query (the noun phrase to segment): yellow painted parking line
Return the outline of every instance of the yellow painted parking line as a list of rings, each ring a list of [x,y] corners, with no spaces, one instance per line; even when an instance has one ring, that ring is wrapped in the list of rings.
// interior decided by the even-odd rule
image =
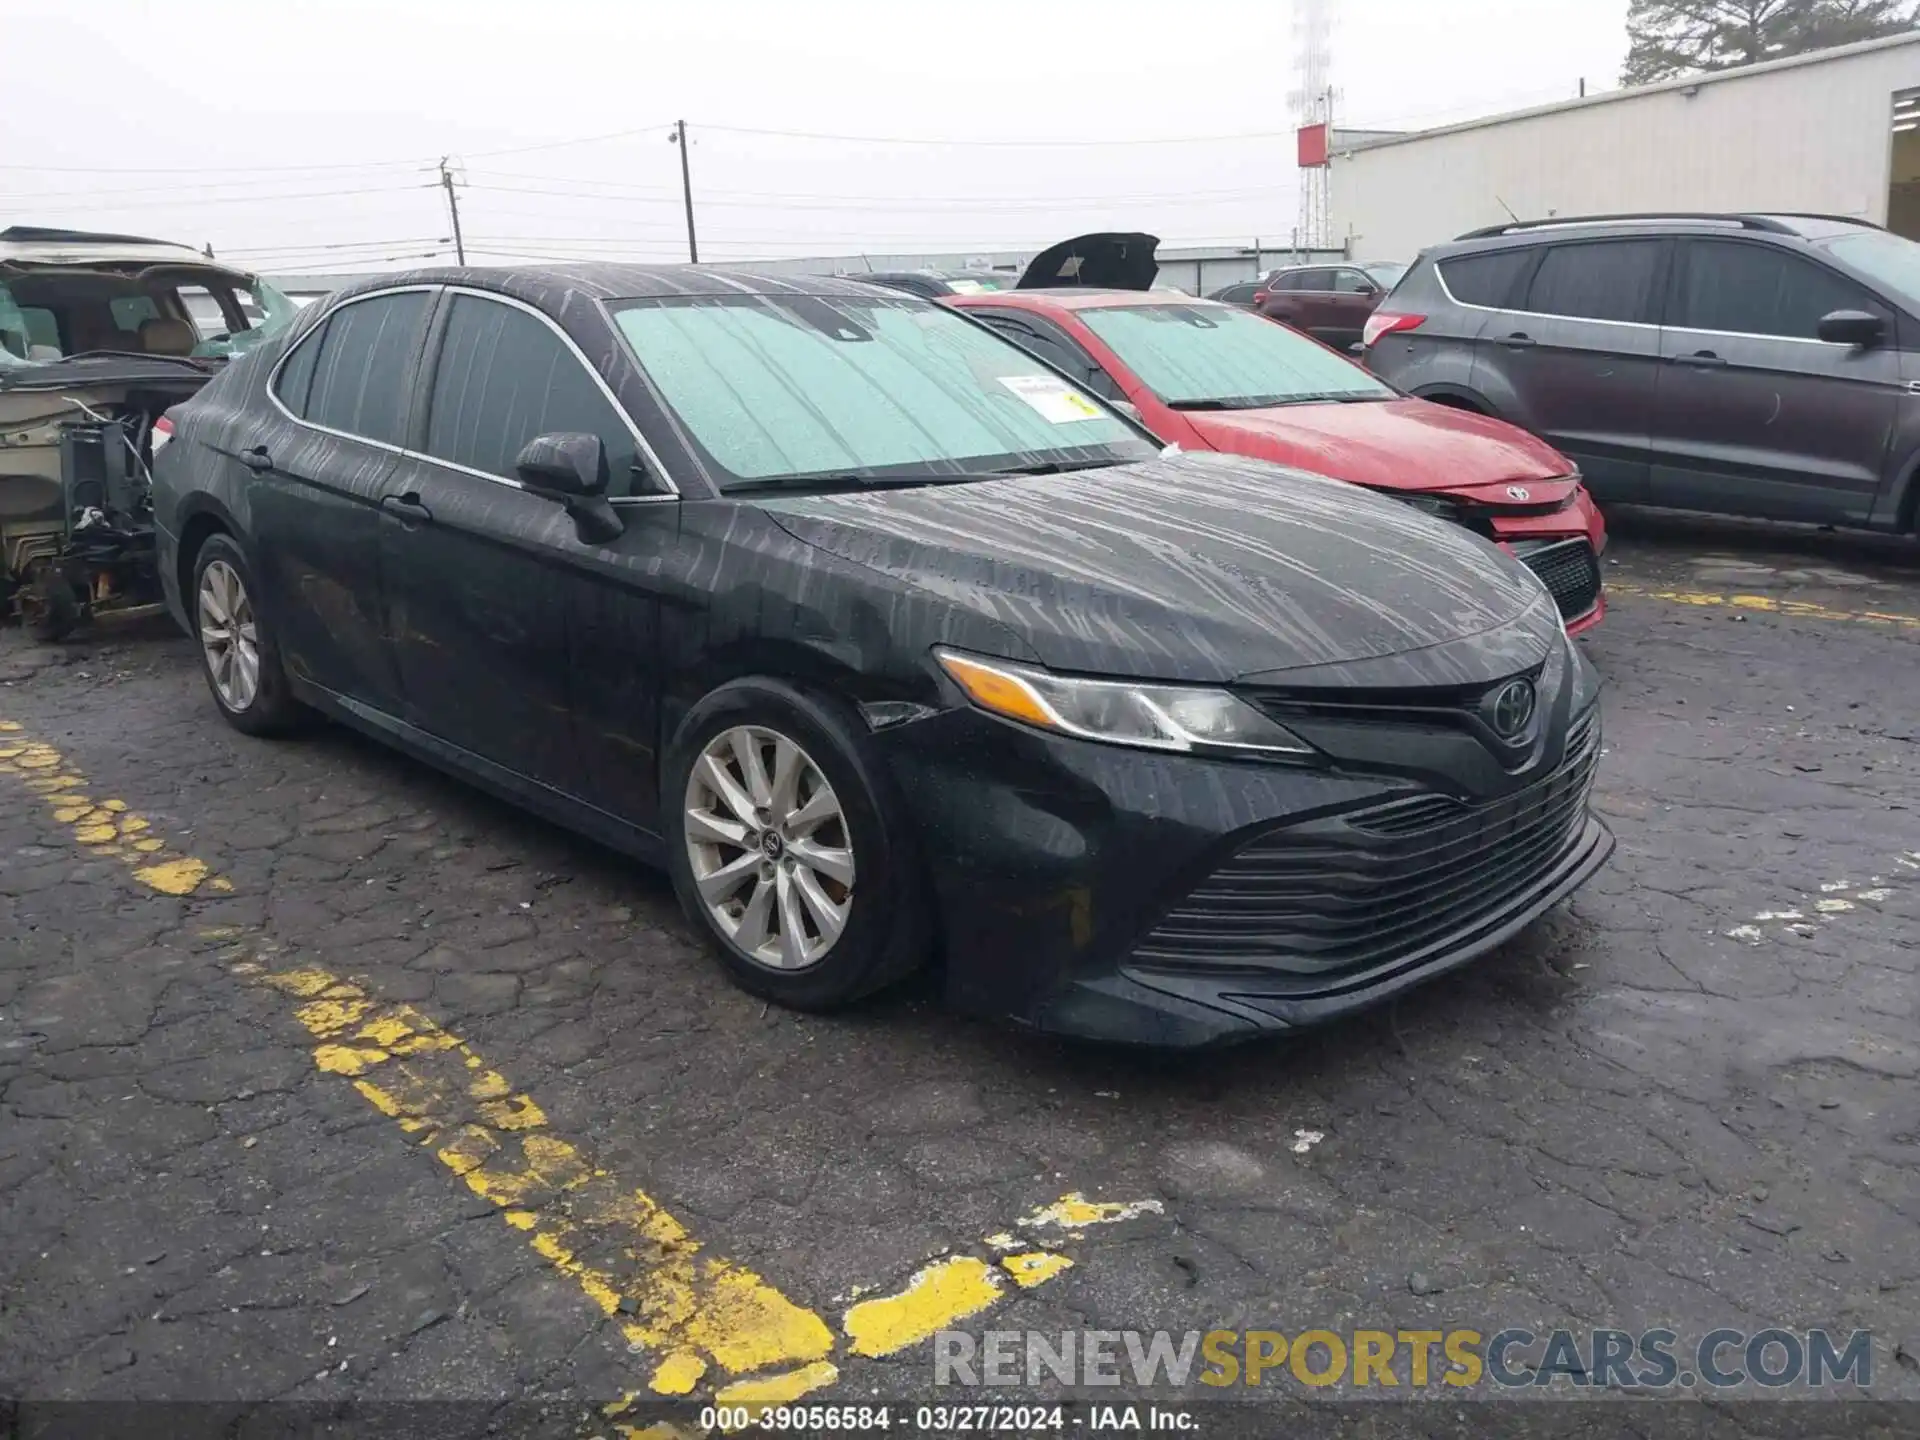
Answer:
[[[1654,599],[1691,606],[1777,614],[1793,617],[1884,626],[1920,631],[1920,616],[1888,612],[1843,610],[1811,602],[1751,594],[1652,588],[1633,583],[1609,579],[1606,585],[1607,593]]]
[[[728,1403],[772,1403],[769,1394],[794,1398],[835,1381],[834,1333],[817,1314],[785,1297],[754,1272],[712,1254],[653,1199],[598,1168],[584,1147],[554,1134],[545,1112],[461,1040],[410,1005],[384,1003],[360,986],[311,966],[273,971],[250,959],[235,966],[237,972],[298,1002],[293,1014],[315,1039],[314,1060],[319,1069],[341,1077],[479,1195],[499,1207],[502,1220],[554,1269],[571,1279],[653,1363],[648,1387],[659,1395],[688,1395],[710,1377],[723,1382],[715,1398]]]
[[[172,852],[164,842],[150,834],[151,823],[117,798],[92,799],[87,779],[52,747],[29,737],[17,722],[0,720],[0,774],[20,776],[26,789],[41,799],[56,822],[66,828],[71,839],[91,854],[119,859],[130,868],[135,880],[153,890],[173,896],[231,892],[232,884],[198,859]]]
[[[587,1149],[556,1134],[545,1111],[457,1036],[411,1005],[387,1002],[356,981],[310,965],[269,968],[278,946],[233,926],[209,926],[199,936],[223,945],[235,975],[293,1001],[293,1016],[308,1032],[317,1069],[346,1083],[476,1194],[497,1206],[502,1222],[618,1325],[631,1346],[649,1357],[648,1391],[667,1398],[709,1391],[717,1403],[753,1413],[787,1403],[837,1382],[836,1350],[873,1357],[896,1354],[1020,1291],[1046,1284],[1076,1263],[1059,1247],[1085,1238],[1085,1229],[1160,1211],[1159,1201],[1099,1202],[1071,1193],[980,1242],[984,1255],[947,1255],[920,1269],[899,1292],[855,1303],[836,1329],[748,1269],[711,1253],[652,1198],[596,1165]],[[198,858],[176,853],[148,834],[150,823],[116,799],[93,799],[84,775],[13,721],[0,721],[0,774],[17,775],[81,849],[123,860],[140,883],[172,896],[231,892],[232,885]],[[637,1391],[606,1411],[611,1419],[640,1397]]]

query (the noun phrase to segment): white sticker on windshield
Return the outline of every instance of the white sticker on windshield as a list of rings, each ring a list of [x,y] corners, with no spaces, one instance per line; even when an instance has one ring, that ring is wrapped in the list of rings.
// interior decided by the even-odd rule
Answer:
[[[1053,376],[1035,374],[999,377],[999,382],[1054,425],[1103,418],[1104,413],[1091,399],[1065,382]]]

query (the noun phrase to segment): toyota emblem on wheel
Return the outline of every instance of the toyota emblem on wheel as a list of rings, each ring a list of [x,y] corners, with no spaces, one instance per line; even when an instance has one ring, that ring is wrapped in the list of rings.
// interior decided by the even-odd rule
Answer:
[[[1494,694],[1488,706],[1488,716],[1495,733],[1503,740],[1513,741],[1524,732],[1533,717],[1536,702],[1534,685],[1526,679],[1516,679],[1509,682]]]
[[[1506,494],[1508,498],[1517,502],[1524,502],[1530,499],[1530,490],[1523,486],[1511,485],[1506,488]]]

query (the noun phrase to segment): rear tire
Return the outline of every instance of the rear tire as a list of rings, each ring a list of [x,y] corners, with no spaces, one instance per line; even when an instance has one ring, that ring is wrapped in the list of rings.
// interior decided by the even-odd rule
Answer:
[[[286,733],[297,726],[305,710],[291,695],[271,625],[256,607],[257,587],[245,553],[231,536],[217,532],[207,538],[194,559],[193,584],[187,603],[209,688],[224,718],[237,730],[254,736]]]
[[[794,1009],[820,1011],[843,1007],[906,976],[926,959],[930,926],[917,841],[862,725],[847,706],[776,680],[753,678],[723,684],[693,707],[667,752],[661,798],[669,870],[682,907],[734,982],[751,993]]]

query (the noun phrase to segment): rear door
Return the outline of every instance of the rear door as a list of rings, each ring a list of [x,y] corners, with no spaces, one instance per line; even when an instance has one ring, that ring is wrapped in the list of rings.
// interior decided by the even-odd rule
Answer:
[[[1542,248],[1519,297],[1491,316],[1480,332],[1475,359],[1475,382],[1506,418],[1544,438],[1578,463],[1593,494],[1600,499],[1634,501],[1648,498],[1650,430],[1660,358],[1659,299],[1671,245],[1665,238],[1624,238],[1560,242]]]
[[[274,621],[288,672],[361,708],[397,714],[400,702],[397,674],[382,622],[379,507],[383,483],[398,458],[409,420],[409,377],[414,374],[432,293],[428,286],[358,296],[338,306],[280,361],[268,384],[276,416],[250,435],[235,435],[240,448],[231,458],[245,465],[253,557]]]
[[[1848,277],[1780,246],[1728,237],[1680,241],[1661,344],[1662,359],[1653,424],[1652,496],[1658,504],[1780,519],[1865,524],[1879,488],[1904,386],[1892,312]],[[1816,335],[1819,318],[1840,309],[1867,310],[1886,320],[1888,342],[1870,349],[1821,342]]]
[[[572,611],[596,547],[584,545],[563,505],[526,491],[515,473],[515,459],[529,439],[557,431],[597,434],[606,448],[612,496],[629,493],[637,444],[622,414],[563,334],[541,313],[506,297],[449,288],[433,325],[432,354],[410,456],[387,476],[379,541],[408,722],[439,740],[522,779],[575,796],[587,787],[572,711]]]
[[[1376,283],[1365,272],[1353,267],[1342,267],[1332,272],[1332,289],[1325,298],[1326,318],[1316,337],[1343,351],[1360,343],[1367,318],[1378,304],[1381,292]]]

